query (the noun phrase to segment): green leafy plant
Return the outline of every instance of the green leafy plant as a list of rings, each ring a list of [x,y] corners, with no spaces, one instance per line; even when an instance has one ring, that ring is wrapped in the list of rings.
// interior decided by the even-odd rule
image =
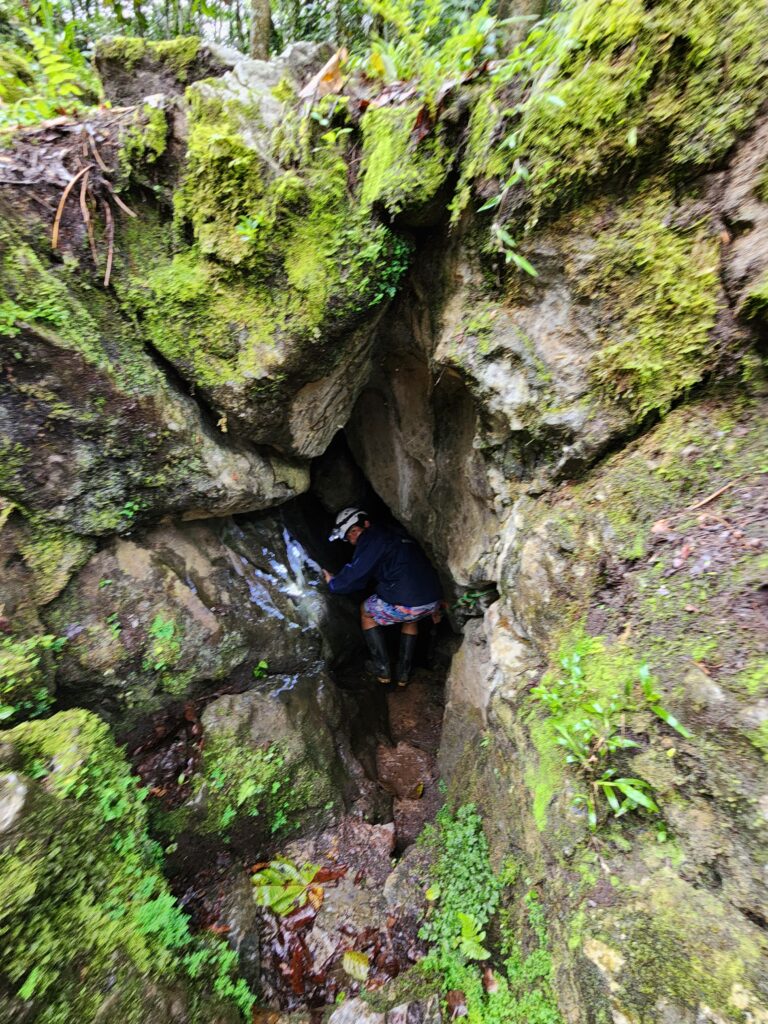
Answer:
[[[57,654],[66,643],[66,639],[47,634],[23,639],[6,636],[0,642],[0,722],[7,722],[15,717],[35,718],[43,714],[52,706],[53,698],[49,688],[46,684],[43,660],[46,652]]]
[[[653,713],[686,739],[693,739],[693,733],[680,723],[678,719],[660,704],[662,696],[656,687],[648,665],[643,662],[638,671],[638,676],[646,699]]]
[[[8,42],[3,44],[0,65],[0,126],[24,125],[51,118],[62,113],[70,113],[82,108],[85,90],[92,90],[96,81],[76,46],[74,25],[69,25],[56,33],[51,26],[47,28],[24,19],[19,24],[18,43]]]
[[[451,607],[451,611],[458,611],[462,610],[470,612],[474,612],[479,608],[487,606],[485,603],[497,599],[497,595],[495,589],[470,589],[461,594]]]
[[[253,678],[257,680],[265,678],[268,673],[268,662],[262,659],[253,667],[252,672]]]
[[[454,943],[463,957],[469,960],[484,960],[489,958],[491,954],[482,944],[485,939],[486,931],[481,928],[473,916],[459,911],[457,917],[460,923],[461,929],[460,935],[454,938]]]
[[[442,992],[463,992],[467,1024],[562,1024],[552,989],[552,968],[543,909],[534,890],[523,897],[530,935],[524,941],[520,933],[519,916],[501,905],[512,898],[509,889],[519,880],[519,866],[508,859],[498,877],[493,871],[480,816],[472,805],[464,805],[453,814],[445,807],[438,814],[435,827],[426,829],[419,843],[434,849],[436,854],[426,895],[430,905],[419,935],[430,942],[430,949],[418,968],[433,986],[436,982]],[[494,946],[486,942],[487,928],[492,923],[501,941]],[[486,987],[478,964],[483,963],[495,983]]]
[[[286,858],[278,857],[256,872],[252,878],[254,899],[258,906],[272,911],[280,916],[284,916],[305,905],[311,900],[317,906],[322,902],[323,888],[314,881],[320,869],[319,865],[306,863],[300,867]]]
[[[599,638],[583,637],[560,660],[561,673],[547,675],[530,693],[547,709],[557,745],[565,749],[565,763],[576,769],[588,788],[574,797],[574,806],[585,807],[590,828],[597,829],[603,807],[617,818],[638,810],[656,814],[660,812],[649,783],[634,776],[620,774],[614,762],[621,752],[639,748],[640,744],[626,734],[625,718],[628,713],[647,707],[660,719],[687,739],[693,735],[661,703],[661,696],[646,662],[626,667],[623,688],[596,698],[589,676],[590,659],[600,655],[604,648]]]
[[[444,0],[388,0],[367,0],[368,10],[386,26],[386,33],[373,35],[364,65],[366,73],[387,83],[416,80],[428,104],[434,105],[436,94],[444,83],[472,69],[482,53],[490,55],[494,52],[497,21],[490,13],[491,3],[486,1],[472,15],[465,11],[454,21],[446,20]]]
[[[129,521],[135,518],[138,513],[142,510],[143,506],[141,502],[132,499],[126,501],[119,511],[119,516],[124,519]]]

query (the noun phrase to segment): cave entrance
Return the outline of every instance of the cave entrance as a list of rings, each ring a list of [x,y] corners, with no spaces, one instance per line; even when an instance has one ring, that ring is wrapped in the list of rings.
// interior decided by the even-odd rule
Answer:
[[[391,814],[396,834],[396,853],[401,853],[413,842],[425,823],[433,817],[441,801],[438,783],[437,757],[445,702],[445,678],[458,639],[445,616],[438,625],[428,619],[420,621],[413,675],[407,687],[380,684],[365,667],[367,653],[359,623],[359,606],[366,593],[349,597],[333,596],[329,608],[340,643],[328,658],[330,674],[345,697],[354,752],[370,779],[382,791],[383,821]],[[337,511],[351,505],[365,509],[373,522],[401,525],[378,495],[355,460],[344,431],[339,431],[325,452],[312,462],[310,490],[282,507],[285,525],[315,563],[336,573],[352,557],[351,545],[329,541]],[[383,627],[393,668],[397,657],[401,626]]]

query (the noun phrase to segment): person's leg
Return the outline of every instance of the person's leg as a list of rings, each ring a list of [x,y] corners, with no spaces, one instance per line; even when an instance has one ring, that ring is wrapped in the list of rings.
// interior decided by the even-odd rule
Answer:
[[[360,609],[361,617],[361,624],[363,631],[365,631],[376,628],[377,624],[374,618],[371,616],[366,608],[366,602],[363,602]]]
[[[396,676],[397,685],[403,687],[408,683],[412,669],[418,637],[418,625],[417,620],[403,623],[401,630]]]
[[[418,624],[421,619],[433,617],[440,612],[441,602],[433,602],[427,605],[410,608],[398,607],[402,615],[408,615],[408,620],[402,622],[398,660],[395,677],[397,684],[404,687],[408,683],[412,669],[418,638]]]
[[[371,659],[371,669],[381,683],[389,683],[391,678],[386,638],[382,627],[378,625],[369,608],[370,599],[366,599],[361,606],[361,623],[363,634]]]

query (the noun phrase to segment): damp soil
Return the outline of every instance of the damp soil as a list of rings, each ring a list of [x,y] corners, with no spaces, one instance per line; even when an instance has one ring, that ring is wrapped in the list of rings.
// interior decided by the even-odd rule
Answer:
[[[440,806],[437,761],[444,709],[444,669],[417,668],[407,688],[379,685],[358,662],[335,674],[347,713],[354,755],[361,766],[359,791],[349,803],[349,811],[329,828],[286,840],[278,839],[246,864],[221,839],[196,842],[186,851],[183,838],[167,862],[170,884],[195,929],[225,936],[240,953],[242,973],[269,1011],[309,1011],[312,1020],[320,1020],[324,1009],[341,995],[354,996],[361,987],[344,969],[345,952],[364,954],[368,965],[367,988],[376,988],[408,969],[426,952],[418,934],[422,908],[411,899],[401,900],[394,882],[398,863]],[[126,739],[130,757],[157,808],[171,811],[185,801],[206,740],[200,716],[208,702],[224,692],[240,692],[249,686],[247,679],[196,700],[190,700],[154,717]],[[256,907],[251,894],[252,874],[275,855],[318,866],[318,898],[284,918]]]

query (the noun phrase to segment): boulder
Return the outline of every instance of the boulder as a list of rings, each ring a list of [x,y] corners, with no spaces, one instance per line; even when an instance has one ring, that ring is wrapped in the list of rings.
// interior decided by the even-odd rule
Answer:
[[[149,1024],[167,1021],[230,1024],[239,1017],[233,1004],[212,995],[205,980],[196,979],[183,967],[182,950],[215,969],[225,948],[219,941],[207,945],[192,937],[185,918],[157,867],[156,852],[148,834],[144,799],[106,725],[84,710],[61,713],[41,722],[27,722],[5,732],[0,750],[0,889],[3,894],[1,916],[6,951],[0,971],[0,1020],[7,1024],[53,1013],[63,1020],[101,1020],[115,1022],[136,1014]],[[222,963],[225,977],[231,970]]]
[[[317,574],[302,562],[301,549],[285,535],[279,519],[271,517],[240,526],[229,520],[159,526],[136,538],[117,538],[92,557],[63,594],[44,610],[45,623],[55,635],[68,638],[58,665],[57,683],[61,699],[98,710],[123,728],[157,708],[237,675],[240,685],[262,675],[316,671],[322,655],[320,638],[314,627],[324,601]]]
[[[201,719],[204,738],[201,765],[192,780],[190,795],[178,810],[171,812],[163,827],[175,833],[226,836],[245,856],[258,857],[272,835],[333,818],[343,803],[348,774],[336,747],[344,743],[340,703],[335,686],[323,673],[302,673],[286,676],[269,676],[247,692],[220,696],[207,705]]]
[[[202,42],[197,36],[182,37],[156,42],[137,37],[112,36],[99,39],[95,54],[95,61],[106,97],[113,105],[122,106],[139,103],[146,97],[160,93],[168,95],[181,95],[188,85],[201,79],[221,74],[242,58],[238,51]]]

